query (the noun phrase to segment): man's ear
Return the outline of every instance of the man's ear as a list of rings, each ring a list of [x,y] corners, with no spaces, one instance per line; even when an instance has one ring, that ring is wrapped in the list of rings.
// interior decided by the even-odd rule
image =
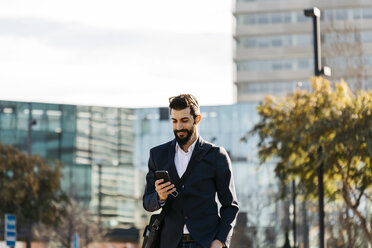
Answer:
[[[201,122],[202,116],[200,115],[198,115],[196,116],[194,121],[195,125],[199,124],[200,120]]]

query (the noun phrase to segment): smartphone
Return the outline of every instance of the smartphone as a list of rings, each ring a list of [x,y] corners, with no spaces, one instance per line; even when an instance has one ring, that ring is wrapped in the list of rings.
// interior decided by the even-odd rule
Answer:
[[[163,183],[170,181],[170,180],[169,176],[168,171],[162,170],[157,170],[156,172],[155,170],[155,175],[157,180],[162,179],[164,180]],[[177,189],[176,191],[172,192],[171,195],[175,197],[179,196],[178,195]]]
[[[155,175],[157,180],[162,179],[165,181],[163,183],[170,181],[170,180],[169,176],[168,171],[162,170],[157,170],[156,172],[155,170]]]

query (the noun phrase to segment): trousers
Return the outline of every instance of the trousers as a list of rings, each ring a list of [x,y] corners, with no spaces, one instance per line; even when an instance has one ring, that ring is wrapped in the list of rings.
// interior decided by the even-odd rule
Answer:
[[[179,248],[203,248],[203,247],[194,241],[195,242],[180,242],[178,246],[176,247]]]

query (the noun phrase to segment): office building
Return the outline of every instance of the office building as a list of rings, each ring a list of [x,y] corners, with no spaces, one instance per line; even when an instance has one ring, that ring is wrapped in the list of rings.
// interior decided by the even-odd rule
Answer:
[[[59,160],[65,165],[63,171],[62,188],[70,197],[90,207],[91,210],[105,227],[123,227],[127,228],[135,226],[142,225],[142,211],[137,211],[141,205],[141,188],[139,184],[138,173],[134,170],[132,160],[134,138],[133,133],[133,110],[122,108],[112,108],[55,104],[0,101],[0,141],[4,144],[10,144],[27,153],[28,131],[31,131],[31,139],[30,148],[31,154],[37,154],[49,160]]]
[[[313,31],[312,18],[304,17],[304,9],[311,8],[315,6],[321,10],[321,31],[323,58],[323,64],[332,67],[332,80],[338,80],[343,78],[348,82],[352,89],[372,89],[371,75],[372,59],[372,1],[366,0],[329,0],[325,1],[319,0],[236,0],[234,8],[235,24],[234,40],[235,40],[234,62],[236,75],[234,79],[235,91],[235,98],[237,102],[242,102],[262,100],[265,95],[284,95],[298,88],[310,89],[309,79],[314,73]]]

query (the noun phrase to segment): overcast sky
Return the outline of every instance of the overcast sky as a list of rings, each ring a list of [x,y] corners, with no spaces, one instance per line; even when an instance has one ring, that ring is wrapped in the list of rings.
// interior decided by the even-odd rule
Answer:
[[[34,101],[75,104],[132,107],[166,106],[169,97],[182,93],[193,93],[202,105],[231,104],[233,100],[232,45],[232,3],[228,0],[106,0],[0,0],[0,100]]]

